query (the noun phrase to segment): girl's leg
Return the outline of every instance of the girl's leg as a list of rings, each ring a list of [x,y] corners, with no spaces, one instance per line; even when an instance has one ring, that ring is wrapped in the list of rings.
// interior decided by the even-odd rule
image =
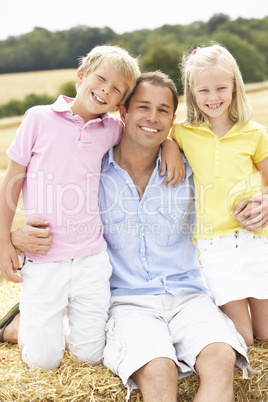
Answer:
[[[253,343],[253,332],[252,323],[249,311],[248,304],[248,299],[241,299],[243,300],[238,300],[226,303],[225,305],[220,306],[222,310],[233,322],[237,330],[242,336],[246,342],[247,346],[251,346]]]
[[[262,299],[262,300],[254,298],[249,298],[249,305],[251,313],[252,319],[253,331],[254,335],[258,340],[267,342],[268,340],[268,299]]]

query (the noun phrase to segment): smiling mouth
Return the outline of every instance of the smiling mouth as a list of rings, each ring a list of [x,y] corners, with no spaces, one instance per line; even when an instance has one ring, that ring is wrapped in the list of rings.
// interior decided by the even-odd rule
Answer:
[[[141,129],[148,132],[153,133],[158,133],[160,130],[144,126],[140,126]]]
[[[222,102],[218,104],[214,104],[208,105],[210,104],[205,105],[210,109],[213,109],[214,110],[219,108],[222,104]]]
[[[98,102],[102,104],[106,104],[106,102],[96,94],[93,92],[92,93],[93,98],[97,100]]]

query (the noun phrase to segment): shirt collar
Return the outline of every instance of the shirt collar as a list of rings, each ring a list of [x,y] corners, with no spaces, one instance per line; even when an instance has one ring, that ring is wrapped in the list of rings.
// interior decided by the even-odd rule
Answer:
[[[103,159],[102,166],[102,171],[106,171],[108,170],[110,165],[113,164],[113,166],[116,162],[114,161],[113,152],[113,146],[106,154]],[[159,170],[160,170],[161,162],[161,147],[158,152],[157,160],[156,161],[156,165],[158,169]]]
[[[73,101],[73,98],[68,97],[63,95],[60,95],[56,101],[52,104],[52,109],[56,112],[62,113],[66,113],[68,117],[74,117],[69,105],[69,103]],[[104,113],[95,119],[89,121],[88,123],[93,122],[97,122],[102,121],[104,127],[107,127],[108,123],[109,116],[108,113]]]

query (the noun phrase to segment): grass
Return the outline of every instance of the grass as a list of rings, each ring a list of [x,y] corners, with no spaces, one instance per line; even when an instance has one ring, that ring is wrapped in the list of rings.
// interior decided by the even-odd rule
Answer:
[[[32,93],[39,94],[47,94],[51,96],[57,95],[59,93],[59,89],[62,83],[69,81],[75,80],[76,69],[64,69],[60,70],[53,70],[45,71],[29,72],[6,74],[0,74],[0,104],[4,104],[13,99],[23,100],[27,95]]]

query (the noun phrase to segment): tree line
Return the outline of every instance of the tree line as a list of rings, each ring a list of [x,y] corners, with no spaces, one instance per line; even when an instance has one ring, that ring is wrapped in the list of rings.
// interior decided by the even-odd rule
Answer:
[[[256,82],[268,80],[268,16],[263,19],[249,19],[239,18],[233,21],[226,14],[215,14],[207,22],[197,21],[187,25],[167,25],[151,30],[147,29],[118,34],[108,27],[100,28],[95,28],[84,26],[77,26],[68,30],[52,32],[44,28],[36,27],[32,32],[22,35],[9,37],[4,41],[0,41],[0,73],[6,73],[71,68],[76,68],[80,57],[86,55],[95,45],[110,44],[121,46],[128,50],[133,56],[139,56],[141,70],[146,71],[159,69],[168,74],[175,82],[181,94],[181,89],[178,65],[185,50],[190,48],[194,48],[201,43],[218,42],[226,46],[236,59],[240,67],[245,82]]]

